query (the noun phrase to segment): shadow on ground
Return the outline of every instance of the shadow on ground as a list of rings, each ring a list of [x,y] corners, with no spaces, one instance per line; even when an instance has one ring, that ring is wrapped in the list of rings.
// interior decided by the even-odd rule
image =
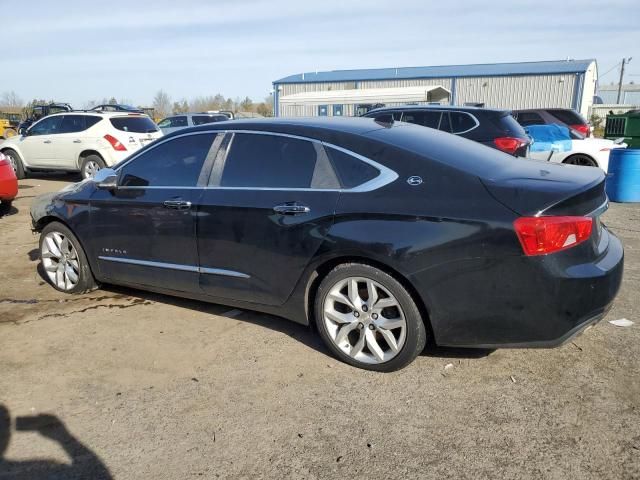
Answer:
[[[310,348],[326,355],[330,355],[314,326],[305,326],[277,316],[243,309],[237,309],[243,312],[239,315],[234,315],[234,318],[282,333],[302,343]],[[101,289],[117,294],[133,297],[138,297],[148,301],[176,306],[182,308],[223,316],[228,312],[236,310],[232,307],[166,295],[124,287],[109,285],[103,285]],[[491,354],[495,350],[463,348],[439,347],[428,343],[421,356],[441,358],[478,359],[483,358]],[[39,267],[40,274],[44,279],[44,271]]]
[[[47,459],[35,459],[14,461],[7,460],[4,456],[10,442],[12,422],[9,409],[0,403],[0,476],[4,479],[18,480],[27,479],[31,480],[46,479],[77,479],[82,478],[100,480],[107,480],[112,479],[110,472],[98,456],[70,433],[60,419],[54,415],[46,414],[31,416],[15,417],[15,432],[36,432],[44,438],[57,443],[64,451],[72,463],[62,463]]]

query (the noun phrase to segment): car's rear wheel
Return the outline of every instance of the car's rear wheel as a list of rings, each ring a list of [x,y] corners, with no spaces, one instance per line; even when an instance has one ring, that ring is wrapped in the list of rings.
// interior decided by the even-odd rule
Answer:
[[[97,155],[89,155],[83,159],[81,166],[81,175],[83,179],[91,178],[101,169],[106,167],[105,163],[101,157]]]
[[[365,264],[351,263],[337,266],[321,282],[316,296],[315,317],[318,330],[325,343],[335,356],[349,364],[365,369],[387,372],[397,370],[412,362],[424,348],[426,341],[426,330],[419,309],[410,294],[395,278],[376,268]]]
[[[54,288],[65,293],[82,293],[92,290],[97,286],[84,251],[76,236],[64,224],[57,222],[51,222],[42,230],[40,238],[40,256],[43,268],[47,278]]]
[[[598,166],[594,159],[587,155],[577,154],[569,157],[562,162],[566,164],[585,166],[596,167]]]
[[[6,150],[2,153],[8,158],[11,165],[18,179],[22,179],[26,178],[26,172],[23,165],[22,161],[19,155],[13,150]]]

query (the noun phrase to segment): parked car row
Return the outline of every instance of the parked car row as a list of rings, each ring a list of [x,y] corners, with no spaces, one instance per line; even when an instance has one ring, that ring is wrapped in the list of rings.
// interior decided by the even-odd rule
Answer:
[[[623,142],[606,139],[597,139],[590,136],[591,128],[578,112],[568,109],[535,109],[508,111],[479,107],[456,107],[433,105],[412,105],[406,106],[377,108],[362,115],[383,122],[401,121],[421,125],[454,134],[497,149],[515,156],[583,166],[599,167],[607,172],[609,152],[613,149],[627,147]],[[550,141],[551,137],[555,138],[555,143]]]
[[[458,135],[387,119],[399,113],[402,120],[419,109],[387,112],[387,118],[237,120],[211,123],[174,132],[139,150],[112,168],[102,168],[91,180],[71,185],[56,194],[36,198],[30,210],[34,229],[39,232],[42,267],[54,289],[78,294],[92,289],[101,281],[276,314],[302,324],[314,324],[328,349],[340,360],[361,368],[386,372],[404,367],[420,353],[428,340],[438,345],[493,348],[558,345],[604,317],[620,286],[623,268],[623,246],[599,219],[608,206],[601,169],[538,162],[507,155],[494,138],[526,139],[512,117],[501,112],[452,119],[458,111],[440,107],[437,125]],[[459,137],[483,128],[497,136],[486,140],[494,150]],[[103,113],[105,125],[116,118]]]

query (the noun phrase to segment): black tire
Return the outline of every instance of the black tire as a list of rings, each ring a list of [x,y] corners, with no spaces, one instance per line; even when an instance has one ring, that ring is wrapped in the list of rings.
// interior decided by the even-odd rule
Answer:
[[[14,167],[14,169],[17,179],[22,179],[26,178],[26,171],[19,155],[14,150],[8,149],[2,152],[7,156]]]
[[[413,361],[423,350],[426,344],[427,332],[419,309],[411,295],[394,277],[372,266],[358,263],[340,264],[329,272],[321,282],[316,293],[314,309],[315,315],[315,322],[319,333],[325,344],[335,357],[353,366],[363,369],[384,372],[390,372],[401,369]],[[381,363],[368,363],[356,360],[339,348],[329,334],[324,318],[324,303],[329,292],[335,285],[350,277],[359,277],[375,281],[391,293],[399,303],[406,321],[406,333],[404,343],[397,354],[389,360]]]
[[[97,155],[93,154],[85,157],[84,158],[81,163],[80,172],[82,179],[86,179],[91,177],[94,175],[90,175],[88,171],[90,165],[97,165],[98,169],[102,169],[106,167],[106,164],[102,158]]]
[[[564,160],[563,163],[573,165],[585,166],[594,167],[598,167],[597,163],[594,159],[587,155],[583,154],[576,154],[572,155]]]
[[[62,223],[54,221],[46,225],[41,232],[39,243],[39,247],[41,262],[44,270],[43,254],[43,243],[46,235],[53,232],[58,232],[65,236],[73,246],[77,252],[78,266],[78,280],[76,286],[70,289],[65,289],[61,288],[50,279],[45,271],[45,277],[54,288],[65,293],[76,294],[85,293],[97,289],[98,285],[93,275],[85,253],[79,241],[72,231]]]

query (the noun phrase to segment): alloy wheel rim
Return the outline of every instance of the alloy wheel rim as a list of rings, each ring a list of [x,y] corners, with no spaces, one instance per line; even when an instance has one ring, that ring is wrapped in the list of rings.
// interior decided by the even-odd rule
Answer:
[[[79,261],[77,252],[71,241],[64,234],[54,231],[46,234],[43,240],[41,250],[41,256],[45,272],[52,283],[62,290],[71,290],[78,284],[79,278]]]
[[[100,170],[100,166],[94,161],[90,161],[85,164],[85,178],[93,178],[93,177],[96,173],[96,172]]]
[[[323,321],[330,338],[336,347],[355,360],[363,363],[374,364],[388,362],[400,353],[405,342],[407,327],[406,318],[398,300],[381,284],[371,279],[362,277],[349,277],[338,282],[330,289],[323,303]]]

